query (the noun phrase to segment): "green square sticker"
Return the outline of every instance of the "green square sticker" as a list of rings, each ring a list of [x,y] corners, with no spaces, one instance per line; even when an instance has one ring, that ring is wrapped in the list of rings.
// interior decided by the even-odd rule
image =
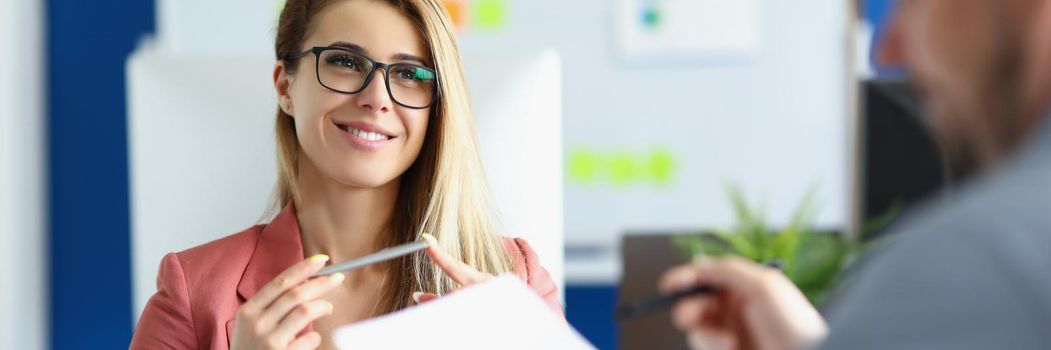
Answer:
[[[508,8],[506,0],[478,0],[475,5],[476,22],[478,27],[484,29],[498,29],[506,27],[508,20]]]

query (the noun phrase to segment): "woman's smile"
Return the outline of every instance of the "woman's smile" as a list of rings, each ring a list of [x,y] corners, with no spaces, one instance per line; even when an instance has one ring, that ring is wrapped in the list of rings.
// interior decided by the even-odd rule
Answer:
[[[333,121],[333,124],[338,128],[343,139],[348,141],[351,146],[362,151],[372,152],[379,151],[399,137],[398,136],[377,126],[361,122],[345,122]]]

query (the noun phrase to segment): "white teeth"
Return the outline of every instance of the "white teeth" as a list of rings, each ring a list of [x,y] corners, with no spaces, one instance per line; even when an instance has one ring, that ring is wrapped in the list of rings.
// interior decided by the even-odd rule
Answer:
[[[372,132],[366,132],[362,130],[353,128],[348,128],[349,133],[358,137],[366,140],[373,141],[387,140],[391,137],[381,134]]]

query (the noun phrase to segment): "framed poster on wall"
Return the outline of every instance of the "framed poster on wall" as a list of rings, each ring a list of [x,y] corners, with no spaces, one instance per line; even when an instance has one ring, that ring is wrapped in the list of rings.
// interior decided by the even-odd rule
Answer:
[[[617,0],[614,10],[614,40],[615,52],[623,59],[629,62],[643,62],[653,60],[687,61],[692,60],[738,60],[752,58],[761,48],[761,27],[762,19],[761,2],[757,0]]]

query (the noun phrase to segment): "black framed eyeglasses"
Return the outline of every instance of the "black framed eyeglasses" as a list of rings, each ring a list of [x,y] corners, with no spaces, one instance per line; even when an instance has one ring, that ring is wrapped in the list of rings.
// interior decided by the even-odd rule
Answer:
[[[377,70],[383,69],[387,91],[392,101],[407,108],[422,109],[432,106],[438,99],[438,81],[436,72],[432,69],[419,65],[404,63],[387,64],[375,61],[361,53],[342,47],[314,47],[288,59],[294,61],[312,52],[316,57],[315,71],[319,84],[327,89],[344,94],[356,94],[365,89],[374,77]]]

